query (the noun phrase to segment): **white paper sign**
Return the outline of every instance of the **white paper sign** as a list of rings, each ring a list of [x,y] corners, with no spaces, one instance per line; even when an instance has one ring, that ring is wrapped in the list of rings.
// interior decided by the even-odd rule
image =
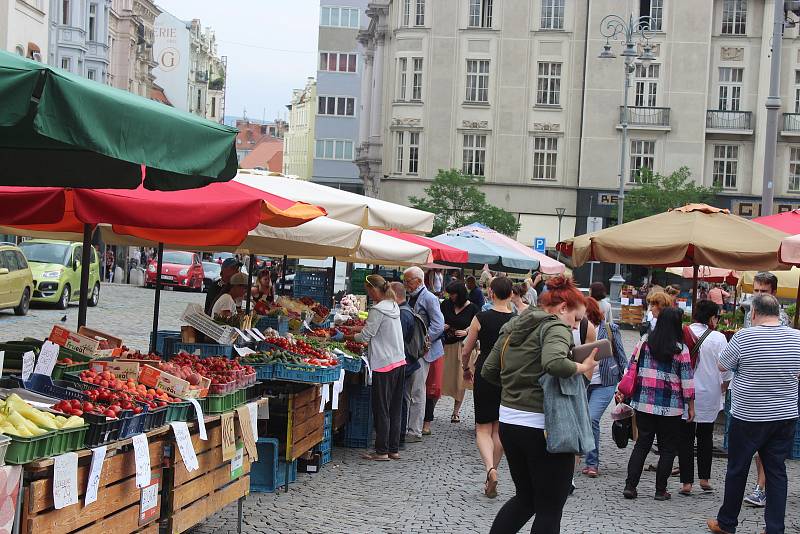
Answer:
[[[195,409],[196,414],[198,423],[199,433],[201,440],[208,440],[207,435],[203,413],[202,408],[199,403],[196,399],[188,399],[193,405]]]
[[[157,482],[142,489],[140,500],[140,515],[145,515],[146,512],[156,507],[158,503],[159,485]]]
[[[235,327],[234,328],[234,329],[238,335],[242,338],[243,341],[248,342],[250,341],[250,338],[241,330]]]
[[[636,306],[641,306],[642,304],[642,299],[636,298],[634,298],[633,301],[633,305]]]
[[[197,458],[189,432],[187,423],[182,421],[176,421],[169,423],[172,427],[180,454],[186,467],[189,472],[199,469],[199,464]]]
[[[362,356],[361,358],[367,371],[367,385],[371,385],[372,383],[372,371],[369,365],[369,364],[368,360],[366,356]]]
[[[256,329],[250,329],[246,332],[255,340],[265,340],[266,338],[263,334]]]
[[[53,492],[54,508],[59,509],[78,503],[78,486],[77,482],[78,454],[74,452],[70,452],[54,457]]]
[[[265,401],[258,404],[258,419],[269,420],[269,401],[268,397]]]
[[[328,384],[323,384],[322,386],[321,393],[319,413],[323,413],[328,400],[330,395],[329,390]]]
[[[234,346],[234,350],[240,355],[238,356],[245,356],[249,354],[254,354],[256,351],[253,350],[248,347],[240,347]]]
[[[22,371],[22,380],[28,380],[34,369],[35,361],[35,355],[32,351],[28,351],[23,354]]]
[[[35,366],[34,373],[51,376],[54,367],[58,358],[59,350],[59,346],[48,340],[43,343]]]
[[[248,408],[250,415],[251,423],[253,430],[253,435],[255,440],[257,441],[259,436],[258,435],[258,427],[257,423],[258,417],[258,404],[254,402],[246,404]]]
[[[684,310],[687,309],[687,302],[685,301],[678,301],[677,303],[679,308],[684,309]]]
[[[138,434],[132,437],[132,443],[134,448],[136,468],[136,484],[137,488],[142,488],[149,485],[151,480],[151,468],[148,442],[146,434]]]
[[[622,305],[630,305],[630,299],[626,298],[621,298],[620,301]]]
[[[92,458],[87,485],[84,503],[84,507],[96,501],[103,465],[108,447],[104,445],[96,448],[92,449]]]
[[[233,476],[235,472],[243,467],[244,447],[242,446],[238,446],[235,454],[231,461],[231,475]]]
[[[0,376],[2,376],[2,373],[4,361],[4,351],[0,351]]]

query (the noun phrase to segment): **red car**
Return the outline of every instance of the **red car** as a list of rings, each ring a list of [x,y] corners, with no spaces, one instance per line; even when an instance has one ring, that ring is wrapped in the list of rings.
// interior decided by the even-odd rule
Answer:
[[[198,254],[184,251],[164,251],[163,256],[161,279],[162,286],[172,286],[178,288],[185,288],[197,291],[202,291],[203,287],[204,271]],[[155,287],[157,271],[157,261],[152,259],[147,268],[146,281],[147,287]]]

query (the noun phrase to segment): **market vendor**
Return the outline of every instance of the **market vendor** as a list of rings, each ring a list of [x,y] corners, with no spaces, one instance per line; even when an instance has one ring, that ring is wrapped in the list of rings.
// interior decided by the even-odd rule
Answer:
[[[247,276],[241,272],[237,272],[230,277],[229,282],[225,289],[225,292],[221,294],[214,304],[211,311],[211,317],[214,318],[218,317],[227,318],[237,315],[238,311],[237,304],[241,302],[246,292],[248,283]]]
[[[272,274],[270,270],[265,268],[258,273],[256,283],[252,289],[252,297],[254,301],[263,300],[270,303],[274,301],[274,287],[272,283]]]
[[[233,275],[239,273],[242,265],[240,261],[232,257],[226,259],[221,265],[220,279],[218,280],[209,287],[207,292],[204,310],[207,315],[211,315],[213,307],[222,294],[227,292],[226,286],[228,286]]]

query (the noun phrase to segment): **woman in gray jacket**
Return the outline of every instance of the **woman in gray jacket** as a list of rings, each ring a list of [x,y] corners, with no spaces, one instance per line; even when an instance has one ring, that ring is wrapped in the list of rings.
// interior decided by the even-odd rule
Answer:
[[[399,449],[404,379],[405,352],[399,306],[395,301],[395,295],[389,284],[383,277],[374,274],[367,276],[365,286],[370,298],[375,303],[370,309],[366,324],[362,331],[354,336],[355,341],[368,343],[368,358],[372,376],[372,405],[376,437],[375,442],[375,453],[363,455],[364,459],[383,461],[400,458]]]

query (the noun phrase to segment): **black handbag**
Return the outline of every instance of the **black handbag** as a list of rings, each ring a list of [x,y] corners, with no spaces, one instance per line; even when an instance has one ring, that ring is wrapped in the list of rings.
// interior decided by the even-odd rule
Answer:
[[[629,440],[633,439],[633,428],[632,417],[613,421],[612,426],[612,437],[618,448],[623,449],[627,447]]]

